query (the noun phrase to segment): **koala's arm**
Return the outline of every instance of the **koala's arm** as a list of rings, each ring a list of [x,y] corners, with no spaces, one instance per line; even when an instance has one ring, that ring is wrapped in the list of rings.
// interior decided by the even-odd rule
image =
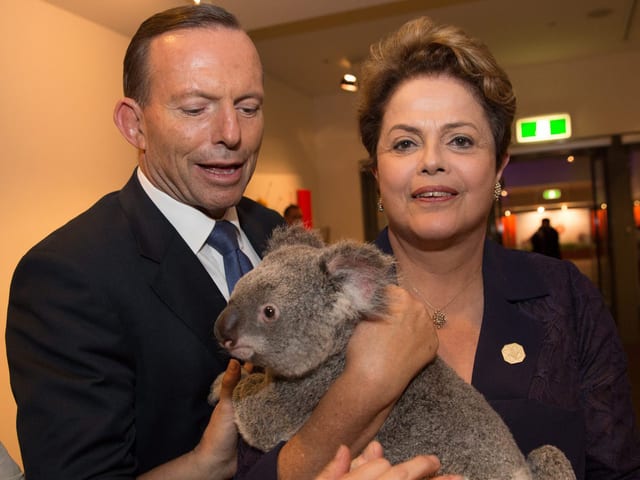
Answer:
[[[348,445],[354,455],[359,453],[376,434],[395,403],[411,380],[424,366],[435,358],[438,342],[434,327],[423,305],[399,287],[391,286],[387,288],[388,308],[384,317],[361,322],[357,327],[349,343],[345,370],[332,385],[303,427],[281,450],[278,459],[278,480],[297,480],[312,479],[332,458],[340,444]]]

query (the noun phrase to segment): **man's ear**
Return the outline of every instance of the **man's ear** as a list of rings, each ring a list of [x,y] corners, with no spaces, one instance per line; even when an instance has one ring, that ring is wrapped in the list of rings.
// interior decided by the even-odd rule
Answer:
[[[115,124],[126,140],[134,146],[141,150],[146,150],[146,140],[143,125],[143,114],[142,110],[137,102],[131,98],[126,97],[119,100],[116,104],[114,109],[113,118]]]

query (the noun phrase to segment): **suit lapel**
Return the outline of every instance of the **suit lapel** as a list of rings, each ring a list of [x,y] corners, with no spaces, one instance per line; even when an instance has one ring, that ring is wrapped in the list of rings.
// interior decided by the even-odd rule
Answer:
[[[213,326],[218,314],[226,305],[226,301],[207,272],[197,258],[177,234],[176,240],[170,244],[160,265],[152,287],[161,300],[192,330],[197,337],[214,356],[224,355],[213,336]]]
[[[523,279],[523,271],[528,272],[526,266],[515,256],[508,258],[499,254],[501,247],[486,241],[483,265],[485,308],[482,326],[475,359],[472,384],[489,399],[527,398],[529,387],[536,369],[544,333],[542,323],[519,307],[518,303],[547,295],[543,282],[530,276]],[[509,350],[514,348],[523,350],[526,357],[513,363],[509,363]]]
[[[266,248],[269,237],[273,228],[273,225],[266,226],[265,223],[258,220],[262,217],[255,212],[256,204],[243,197],[236,208],[240,224],[244,232],[247,236],[255,251],[262,257]]]
[[[120,193],[120,201],[128,218],[141,255],[144,259],[150,286],[160,299],[194,334],[203,345],[215,357],[225,363],[226,357],[213,338],[213,325],[218,313],[226,306],[226,301],[200,262],[173,227],[152,202],[141,187],[135,173]]]

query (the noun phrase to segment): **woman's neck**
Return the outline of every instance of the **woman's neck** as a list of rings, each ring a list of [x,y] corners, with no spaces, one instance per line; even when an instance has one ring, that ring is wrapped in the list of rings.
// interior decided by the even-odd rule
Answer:
[[[432,278],[434,281],[452,283],[452,288],[460,281],[464,282],[471,275],[481,272],[485,235],[479,235],[474,238],[468,237],[460,242],[451,242],[447,244],[440,242],[436,245],[427,241],[404,238],[389,229],[389,239],[397,264],[399,274],[409,280],[419,280],[428,281]]]

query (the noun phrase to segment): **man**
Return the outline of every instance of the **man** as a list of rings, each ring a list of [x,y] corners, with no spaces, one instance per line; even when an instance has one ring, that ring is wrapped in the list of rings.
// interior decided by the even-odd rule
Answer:
[[[299,206],[294,204],[290,204],[284,210],[283,214],[285,221],[288,225],[292,225],[299,222],[303,221],[303,216],[301,210]]]
[[[229,362],[211,336],[213,321],[226,303],[228,289],[223,258],[206,240],[220,220],[230,221],[242,252],[256,265],[272,228],[283,223],[282,216],[242,196],[255,167],[263,132],[263,83],[261,63],[254,45],[230,13],[211,5],[178,7],[146,19],[132,39],[124,59],[124,94],[114,109],[114,122],[121,133],[138,151],[138,168],[121,191],[109,194],[84,213],[43,240],[24,256],[15,272],[11,288],[6,337],[12,386],[18,407],[18,430],[26,476],[29,480],[99,478],[229,478],[235,469],[235,432],[228,395],[240,372],[237,363],[230,363],[225,398],[213,413],[206,401],[209,385]],[[281,449],[271,453],[247,475],[264,478],[258,468],[268,468],[274,476],[278,461],[280,478],[303,478],[320,470],[342,442],[359,451],[369,441],[414,373],[435,354],[436,340],[418,303],[404,295],[404,303],[395,301],[388,316],[357,329],[347,368],[302,431]],[[362,390],[352,387],[364,381]]]
[[[557,258],[561,258],[558,231],[550,225],[550,219],[546,218],[543,218],[540,226],[530,239],[533,251],[538,253]]]

